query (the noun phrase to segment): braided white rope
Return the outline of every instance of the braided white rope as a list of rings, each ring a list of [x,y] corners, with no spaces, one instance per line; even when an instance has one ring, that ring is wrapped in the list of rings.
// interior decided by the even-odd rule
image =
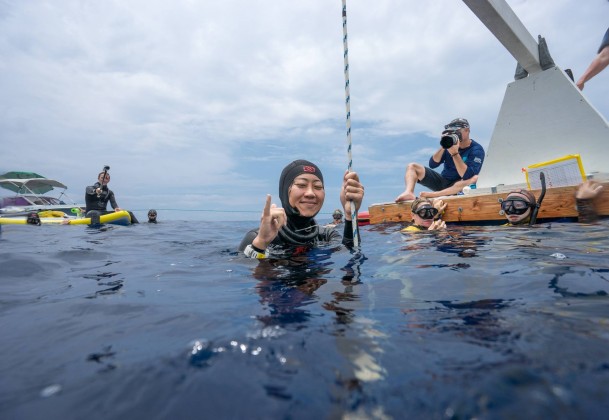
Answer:
[[[349,70],[348,57],[348,47],[347,24],[346,0],[342,0],[343,34],[344,56],[345,95],[346,113],[347,140],[348,146],[347,150],[348,158],[348,171],[352,171],[352,146],[351,127],[350,104]],[[355,247],[359,246],[359,239],[357,221],[357,213],[353,201],[351,201],[351,212],[353,232],[353,239]]]

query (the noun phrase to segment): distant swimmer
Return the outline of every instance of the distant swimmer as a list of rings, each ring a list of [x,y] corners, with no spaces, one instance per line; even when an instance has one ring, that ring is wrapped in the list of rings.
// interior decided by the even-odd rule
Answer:
[[[397,202],[415,200],[414,189],[416,184],[419,183],[433,191],[429,192],[422,192],[420,197],[437,197],[458,194],[466,185],[475,184],[485,156],[484,148],[470,137],[470,126],[468,120],[464,118],[456,118],[446,125],[441,137],[441,147],[429,158],[429,168],[417,163],[408,164],[404,178],[405,182],[405,190],[394,200]],[[432,169],[444,164],[441,174]]]
[[[413,232],[438,230],[446,228],[446,223],[440,218],[447,206],[441,199],[433,200],[433,201],[427,198],[418,198],[411,203],[411,212],[413,217],[412,224],[401,230],[402,233]]]
[[[41,222],[39,214],[35,212],[33,212],[28,214],[26,221],[27,224],[38,225],[36,226],[41,226]]]
[[[335,227],[343,223],[343,213],[340,209],[336,209],[333,213],[332,216],[333,220],[325,226],[331,227]]]
[[[148,223],[157,223],[157,211],[153,209],[152,209],[148,211]]]
[[[259,227],[248,232],[238,247],[247,257],[261,259],[269,257],[279,257],[291,256],[302,253],[315,246],[340,240],[340,234],[332,227],[319,226],[314,218],[322,208],[325,198],[324,180],[320,168],[315,164],[306,160],[296,160],[287,165],[282,171],[279,181],[279,197],[282,208],[271,203],[271,196],[267,195]],[[342,243],[347,246],[353,246],[353,227],[351,217],[351,201],[358,211],[364,196],[364,189],[356,172],[345,172],[340,193],[340,199],[345,216],[344,230]]]

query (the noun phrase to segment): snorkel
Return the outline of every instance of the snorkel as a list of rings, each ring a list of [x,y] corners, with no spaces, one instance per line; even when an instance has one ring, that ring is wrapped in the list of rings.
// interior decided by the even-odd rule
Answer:
[[[542,190],[541,188],[541,193],[537,202],[532,211],[529,223],[529,226],[533,226],[536,222],[539,209],[546,192],[545,174],[542,171],[540,174],[540,179]]]

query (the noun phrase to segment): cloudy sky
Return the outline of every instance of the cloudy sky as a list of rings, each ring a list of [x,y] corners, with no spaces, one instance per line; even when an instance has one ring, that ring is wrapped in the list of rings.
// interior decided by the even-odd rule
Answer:
[[[68,184],[68,194],[81,202],[85,186],[93,183],[104,165],[111,165],[111,186],[121,207],[141,211],[157,207],[160,219],[257,220],[267,192],[276,199],[280,170],[293,159],[304,158],[317,162],[325,174],[327,196],[321,220],[339,206],[338,191],[347,162],[345,119],[341,0],[170,0],[0,0],[0,173],[12,170],[34,171]],[[456,116],[468,118],[472,126],[472,137],[487,147],[508,82],[512,82],[516,61],[461,0],[347,0],[353,153],[353,165],[367,188],[364,206],[391,201],[403,190],[404,167],[409,161],[426,162],[437,146],[442,126]],[[577,79],[594,57],[609,21],[608,0],[507,0],[509,4],[533,36],[544,35],[557,66],[572,69]],[[587,83],[584,95],[606,118],[609,114],[609,71]]]

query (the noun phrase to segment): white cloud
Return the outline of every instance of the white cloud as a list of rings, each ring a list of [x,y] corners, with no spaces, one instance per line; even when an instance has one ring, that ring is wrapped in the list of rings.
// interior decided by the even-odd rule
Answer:
[[[302,157],[319,162],[333,177],[335,189],[346,166],[345,114],[341,4],[319,0],[280,2],[268,0],[87,2],[67,1],[0,2],[0,141],[4,149],[0,170],[33,170],[68,183],[71,193],[77,197],[105,163],[112,166],[113,186],[124,207],[156,207],[162,201],[202,207],[228,208],[238,195],[238,208],[257,208],[266,192],[275,193],[278,173],[290,160]],[[488,144],[507,84],[512,81],[516,62],[461,1],[348,1],[349,54],[354,167],[366,182],[367,199],[391,201],[400,190],[387,194],[386,185],[401,185],[404,167],[410,160],[426,162],[442,125],[458,115],[471,121],[473,138]],[[557,64],[580,75],[594,56],[606,27],[609,2],[590,0],[584,9],[576,0],[514,0],[509,3],[534,37],[542,33]],[[585,95],[605,115],[609,114],[607,72],[587,84]]]

